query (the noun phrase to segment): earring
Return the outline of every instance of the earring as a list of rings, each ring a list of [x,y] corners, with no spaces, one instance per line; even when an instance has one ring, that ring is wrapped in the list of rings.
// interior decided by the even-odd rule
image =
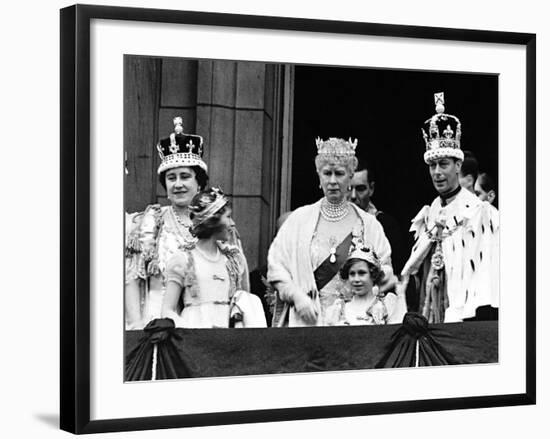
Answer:
[[[318,187],[320,188],[318,189],[322,189],[322,187],[320,183]]]
[[[348,191],[350,191],[351,193],[352,188],[350,184],[348,187]]]

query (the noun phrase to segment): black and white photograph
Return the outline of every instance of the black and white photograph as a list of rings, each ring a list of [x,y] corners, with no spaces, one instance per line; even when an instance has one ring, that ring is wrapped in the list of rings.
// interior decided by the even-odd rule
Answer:
[[[60,10],[60,349],[60,428],[76,434],[154,429],[210,427],[235,424],[283,424],[287,421],[324,422],[368,416],[377,424],[379,415],[408,416],[459,410],[474,417],[480,409],[535,405],[536,397],[536,308],[536,196],[536,81],[536,34],[525,29],[447,21],[396,20],[318,14],[252,15],[231,10],[220,13],[196,10],[76,5]],[[389,428],[404,435],[406,425]]]
[[[125,380],[136,381],[196,377],[493,363],[498,362],[499,260],[498,163],[498,74],[400,70],[204,59],[124,56],[124,146],[125,270],[124,307],[126,351]]]

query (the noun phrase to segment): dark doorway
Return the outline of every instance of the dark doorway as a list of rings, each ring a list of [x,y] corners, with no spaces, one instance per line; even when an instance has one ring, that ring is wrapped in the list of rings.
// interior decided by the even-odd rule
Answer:
[[[408,231],[411,220],[424,204],[430,204],[436,195],[423,160],[425,146],[421,132],[423,122],[435,113],[433,93],[444,92],[446,112],[458,117],[462,124],[462,150],[471,150],[479,162],[480,170],[486,172],[498,182],[498,76],[490,74],[464,74],[436,72],[305,66],[296,66],[293,139],[293,165],[291,203],[292,209],[314,202],[322,196],[314,164],[316,152],[315,138],[319,136],[325,139],[329,137],[358,138],[357,155],[360,159],[368,160],[375,172],[376,187],[373,200],[378,209],[388,212],[397,219],[404,232]]]

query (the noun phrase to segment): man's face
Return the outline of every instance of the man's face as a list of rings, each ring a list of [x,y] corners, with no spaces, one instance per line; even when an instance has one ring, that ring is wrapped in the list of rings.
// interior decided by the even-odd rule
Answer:
[[[363,171],[355,172],[351,181],[351,192],[350,197],[351,201],[361,208],[361,209],[366,210],[369,204],[371,196],[373,195],[374,189],[374,182],[369,183],[368,178],[368,170],[361,170]]]
[[[459,174],[462,162],[453,158],[443,157],[445,158],[435,159],[429,162],[429,169],[431,178],[435,188],[441,196],[455,189],[459,184]]]
[[[476,196],[478,196],[479,199],[483,201],[487,201],[492,204],[494,202],[496,195],[494,190],[489,190],[488,192],[483,189],[480,182],[480,178],[478,178],[476,182],[474,187]]]

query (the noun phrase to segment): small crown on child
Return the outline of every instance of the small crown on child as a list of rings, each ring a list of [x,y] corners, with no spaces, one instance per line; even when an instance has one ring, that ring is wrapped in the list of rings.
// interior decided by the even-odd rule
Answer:
[[[189,210],[193,213],[192,221],[194,226],[195,226],[205,221],[212,216],[228,203],[228,199],[219,187],[214,187],[200,194],[199,202],[203,207],[196,205],[193,203],[189,206]],[[211,201],[211,195],[214,195],[214,199]]]

